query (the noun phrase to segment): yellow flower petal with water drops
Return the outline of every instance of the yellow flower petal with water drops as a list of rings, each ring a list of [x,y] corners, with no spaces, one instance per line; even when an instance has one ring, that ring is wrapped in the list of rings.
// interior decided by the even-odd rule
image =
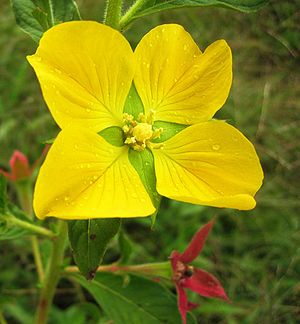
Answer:
[[[34,207],[37,217],[42,218],[53,216],[64,219],[81,219],[119,217],[132,217],[147,216],[153,213],[155,209],[137,173],[128,159],[128,146],[119,147],[113,146],[107,142],[99,135],[83,128],[73,128],[65,128],[58,136],[51,148],[38,176],[34,194]]]
[[[34,55],[28,56],[28,60],[35,70],[41,86],[44,98],[55,120],[61,128],[73,125],[87,127],[97,132],[109,126],[121,126],[123,107],[132,82],[134,70],[134,62],[132,49],[126,39],[117,31],[105,25],[89,21],[75,21],[57,25],[45,32],[41,39],[38,49]]]
[[[153,149],[157,182],[157,189],[160,194],[173,199],[197,204],[221,207],[235,208],[243,210],[251,209],[255,207],[254,195],[262,184],[263,174],[257,155],[253,146],[238,130],[224,122],[212,120],[188,127],[170,139],[164,142],[162,149]]]
[[[134,53],[137,63],[137,70],[134,79],[136,87],[144,105],[146,113],[151,109],[156,110],[156,120],[168,121],[183,124],[193,124],[211,119],[215,112],[223,106],[228,96],[232,81],[232,60],[231,51],[225,40],[218,41],[209,46],[202,55],[201,52],[189,34],[180,25],[170,25],[158,26],[145,35],[138,45]]]

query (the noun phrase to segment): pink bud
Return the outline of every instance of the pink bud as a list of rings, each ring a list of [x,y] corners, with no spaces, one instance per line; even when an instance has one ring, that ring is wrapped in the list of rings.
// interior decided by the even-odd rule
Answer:
[[[24,179],[28,178],[32,175],[32,171],[29,164],[27,157],[22,153],[21,152],[16,150],[13,154],[10,160],[9,165],[10,163],[11,172],[10,176],[11,180],[15,181]]]

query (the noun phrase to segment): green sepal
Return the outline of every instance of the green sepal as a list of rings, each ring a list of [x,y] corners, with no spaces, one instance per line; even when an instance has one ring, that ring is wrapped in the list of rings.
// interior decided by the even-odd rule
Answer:
[[[98,134],[104,138],[107,142],[115,146],[120,147],[124,145],[124,139],[125,141],[124,134],[121,128],[116,126],[111,126],[99,132]]]
[[[106,218],[104,219],[74,220],[68,222],[68,229],[69,239],[73,252],[74,260],[82,274],[90,281],[94,278],[97,268],[101,263],[109,242],[118,232],[120,227],[121,221],[119,218]]]
[[[143,104],[139,95],[133,82],[125,103],[124,109],[124,113],[130,114],[131,115],[136,119],[137,119],[139,114],[142,113],[144,113],[144,109]]]
[[[155,139],[151,141],[155,143],[160,143],[165,141],[177,134],[188,126],[186,125],[168,122],[160,121],[155,121],[154,123],[154,127],[155,129],[159,128],[163,128],[163,131],[159,137]]]
[[[74,0],[11,0],[12,8],[14,12],[17,23],[23,31],[30,35],[37,43],[43,34],[43,32],[55,25],[63,22],[81,19],[78,7]]]
[[[152,153],[148,148],[143,151],[134,151],[133,149],[129,149],[129,159],[131,163],[140,176],[141,180],[145,187],[151,199],[153,204],[156,209],[155,213],[151,215],[152,221],[152,226],[154,225],[161,200],[161,196],[159,194],[156,189],[156,178],[154,166],[154,158]]]

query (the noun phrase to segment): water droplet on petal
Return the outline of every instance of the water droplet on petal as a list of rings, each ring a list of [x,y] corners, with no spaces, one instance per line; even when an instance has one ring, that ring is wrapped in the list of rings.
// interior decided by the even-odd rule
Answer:
[[[89,113],[91,112],[91,109],[90,108],[86,108],[86,112]]]
[[[65,201],[69,201],[70,197],[69,196],[65,196],[64,199]]]
[[[212,147],[212,148],[214,151],[218,151],[220,149],[220,145],[216,144],[215,143]]]
[[[36,60],[39,62],[43,61],[42,60],[42,58],[38,56],[37,55]]]

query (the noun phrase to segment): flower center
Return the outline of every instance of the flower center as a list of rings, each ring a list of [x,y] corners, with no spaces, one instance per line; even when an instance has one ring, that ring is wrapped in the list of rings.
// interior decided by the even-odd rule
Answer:
[[[133,116],[124,112],[123,117],[123,127],[122,127],[125,137],[124,143],[128,145],[137,151],[143,151],[147,146],[150,147],[151,145],[150,141],[161,136],[162,131],[163,133],[163,128],[157,128],[155,129],[153,125],[155,112],[151,110],[148,116],[140,113],[136,121]]]

